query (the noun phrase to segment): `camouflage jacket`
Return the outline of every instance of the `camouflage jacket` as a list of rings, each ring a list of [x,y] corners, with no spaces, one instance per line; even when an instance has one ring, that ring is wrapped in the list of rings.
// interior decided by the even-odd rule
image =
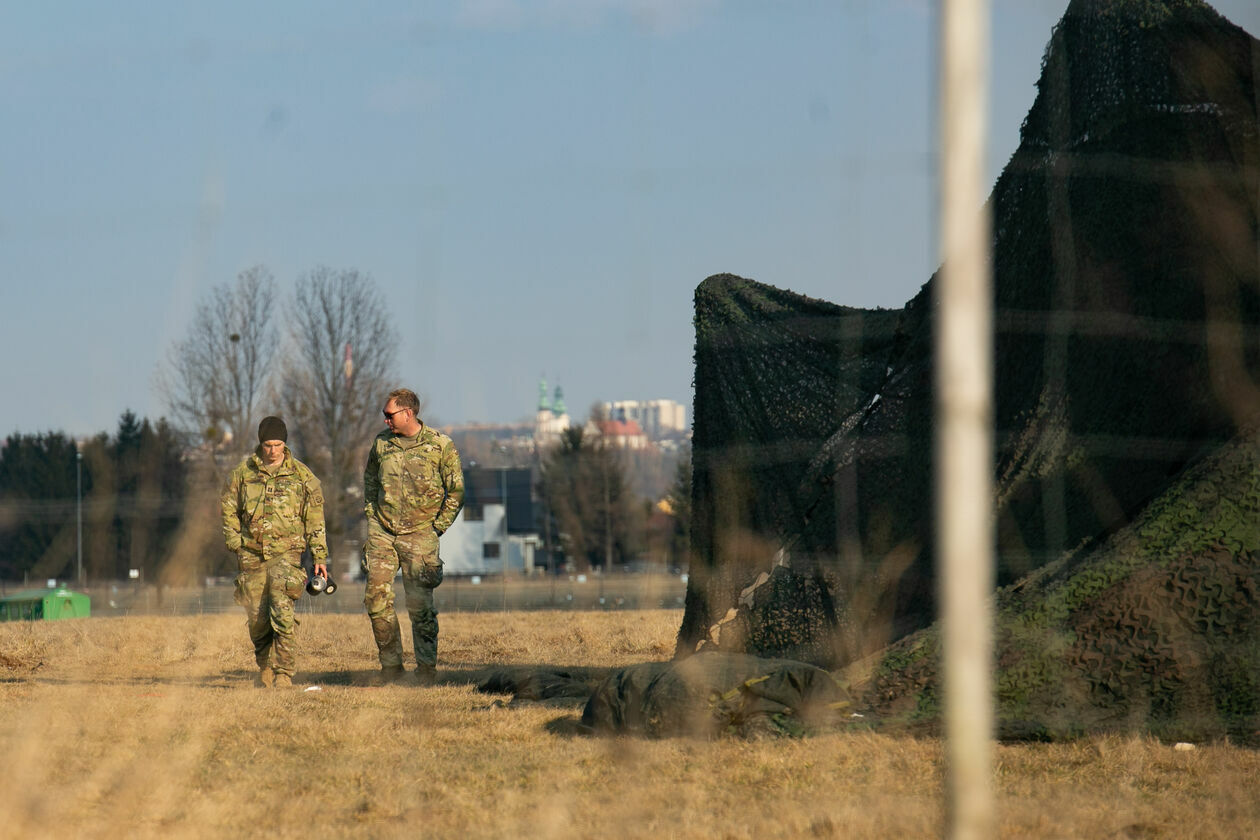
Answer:
[[[328,556],[321,484],[309,468],[294,458],[286,446],[283,461],[270,473],[264,469],[258,453],[246,457],[230,474],[221,497],[224,536],[227,548],[234,552],[245,550],[261,555],[265,560],[284,555],[300,554],[308,545],[315,563],[325,563]]]
[[[440,534],[450,527],[463,504],[464,482],[459,456],[450,437],[423,425],[414,437],[405,437],[386,430],[373,439],[364,474],[365,513],[369,519],[374,518],[387,530],[395,534],[409,534],[430,526]]]

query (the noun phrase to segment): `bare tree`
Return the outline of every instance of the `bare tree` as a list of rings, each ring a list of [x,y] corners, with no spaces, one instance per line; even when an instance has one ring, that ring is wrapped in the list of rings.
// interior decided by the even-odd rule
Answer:
[[[329,535],[345,536],[361,517],[361,476],[368,443],[381,426],[379,412],[383,399],[392,386],[397,336],[373,279],[356,271],[319,267],[297,279],[290,320],[292,351],[287,357],[276,392],[301,456],[323,480]]]
[[[198,305],[187,337],[170,348],[166,362],[158,371],[156,384],[176,425],[198,439],[217,443],[232,439],[238,448],[248,444],[257,415],[257,408],[277,349],[278,337],[274,320],[275,284],[269,269],[257,265],[239,274],[234,284],[219,285]]]

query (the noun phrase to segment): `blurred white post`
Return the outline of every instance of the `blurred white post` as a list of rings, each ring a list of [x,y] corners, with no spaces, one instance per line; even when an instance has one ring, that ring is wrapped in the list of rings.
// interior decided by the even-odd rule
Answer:
[[[501,467],[500,472],[500,485],[503,508],[503,516],[501,524],[500,549],[503,573],[502,594],[502,611],[506,612],[507,581],[509,572],[508,551],[508,530],[507,526],[508,502],[506,487],[506,467]]]
[[[77,584],[81,589],[85,585],[82,560],[82,480],[81,475],[82,453],[76,441],[76,518],[77,522],[76,535],[76,549],[77,564],[76,572]]]
[[[991,784],[993,719],[991,684],[992,638],[990,599],[994,588],[992,486],[992,287],[989,257],[991,226],[984,208],[984,174],[989,34],[989,0],[944,0],[942,7],[940,94],[942,271],[937,289],[936,354],[936,529],[942,616],[947,836],[959,840],[993,837],[995,824]]]

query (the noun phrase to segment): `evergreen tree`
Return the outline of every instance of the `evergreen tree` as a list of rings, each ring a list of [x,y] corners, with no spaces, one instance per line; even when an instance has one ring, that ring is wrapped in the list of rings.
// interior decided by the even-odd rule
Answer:
[[[692,465],[690,453],[679,460],[676,466],[674,481],[665,497],[674,521],[674,528],[670,544],[670,552],[676,564],[683,569],[688,567],[690,544],[692,488]]]
[[[628,490],[625,473],[618,451],[607,445],[599,436],[586,436],[582,428],[574,427],[565,431],[558,446],[546,456],[543,466],[543,489],[551,513],[559,530],[565,553],[583,569],[598,567],[607,570],[614,564],[628,562],[639,549],[641,531],[636,518],[639,509]]]
[[[114,437],[102,433],[79,444],[61,432],[9,436],[0,449],[0,578],[10,580],[54,578],[73,579],[78,571],[79,516],[82,511],[82,557],[85,576],[91,579],[120,579],[131,569],[141,569],[146,580],[156,579],[170,555],[183,522],[187,495],[183,454],[176,431],[163,419],[155,426],[128,410],[121,416]],[[81,468],[81,496],[78,482]]]
[[[76,447],[74,441],[58,431],[32,435],[12,435],[5,440],[0,452],[0,579],[21,580],[38,568],[56,576],[66,574],[65,562],[72,556],[76,511]],[[59,561],[46,563],[40,561],[55,554]],[[90,484],[90,476],[85,476],[85,484]]]

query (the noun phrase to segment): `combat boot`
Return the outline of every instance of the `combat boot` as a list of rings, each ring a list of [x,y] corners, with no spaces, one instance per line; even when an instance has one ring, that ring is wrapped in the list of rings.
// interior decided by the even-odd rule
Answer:
[[[383,666],[379,672],[373,679],[372,684],[376,686],[382,686],[398,682],[405,677],[405,671],[402,664],[390,666]]]
[[[292,687],[292,681],[290,676],[286,674],[276,674],[274,678],[274,687],[278,689]]]
[[[432,686],[436,684],[436,670],[433,666],[419,665],[415,671],[415,681],[420,686]]]
[[[271,688],[275,680],[275,673],[271,667],[267,666],[261,669],[255,679],[255,687],[262,688]]]

